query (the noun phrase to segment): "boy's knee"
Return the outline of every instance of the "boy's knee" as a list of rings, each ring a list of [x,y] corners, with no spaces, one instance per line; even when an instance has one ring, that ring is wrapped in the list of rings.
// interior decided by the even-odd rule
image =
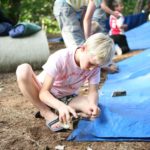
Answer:
[[[26,81],[28,78],[31,71],[31,66],[28,64],[22,64],[18,66],[16,72],[17,80],[19,80]]]

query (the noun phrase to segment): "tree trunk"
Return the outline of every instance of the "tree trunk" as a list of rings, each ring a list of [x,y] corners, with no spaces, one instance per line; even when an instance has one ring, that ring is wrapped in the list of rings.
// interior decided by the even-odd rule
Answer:
[[[21,0],[9,0],[9,11],[8,15],[9,17],[13,22],[15,25],[17,23],[19,19],[20,11]]]
[[[134,14],[141,12],[144,6],[144,0],[137,0],[136,5],[134,9]]]

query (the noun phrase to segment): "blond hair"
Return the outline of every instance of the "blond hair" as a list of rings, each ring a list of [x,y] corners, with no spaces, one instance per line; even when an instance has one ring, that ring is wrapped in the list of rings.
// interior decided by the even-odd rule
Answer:
[[[112,58],[114,55],[114,43],[113,41],[109,36],[102,33],[97,33],[93,35],[88,38],[85,43],[87,47],[88,51],[89,54],[97,56],[99,62],[103,61],[105,64],[109,64],[107,63],[111,62]]]

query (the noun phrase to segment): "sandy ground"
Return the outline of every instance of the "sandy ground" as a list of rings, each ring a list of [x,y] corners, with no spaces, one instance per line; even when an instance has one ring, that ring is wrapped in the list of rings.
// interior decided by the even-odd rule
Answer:
[[[146,142],[67,142],[66,139],[71,132],[71,131],[64,132],[60,133],[54,133],[49,130],[45,125],[45,121],[41,119],[37,119],[33,116],[37,110],[29,103],[27,99],[23,97],[17,85],[15,73],[8,73],[2,74],[1,72],[0,77],[0,150],[54,150],[57,145],[64,145],[66,150],[87,150],[89,146],[93,150],[150,150],[150,143]],[[117,60],[128,57],[134,53],[121,57]],[[86,87],[84,87],[80,90],[84,93],[86,91]],[[105,73],[104,76],[105,79]]]

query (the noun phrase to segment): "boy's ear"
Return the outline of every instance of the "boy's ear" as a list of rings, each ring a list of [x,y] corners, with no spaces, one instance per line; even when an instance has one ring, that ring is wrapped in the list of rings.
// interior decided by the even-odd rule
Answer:
[[[87,49],[87,47],[84,43],[81,47],[82,49],[82,51],[86,51]]]

